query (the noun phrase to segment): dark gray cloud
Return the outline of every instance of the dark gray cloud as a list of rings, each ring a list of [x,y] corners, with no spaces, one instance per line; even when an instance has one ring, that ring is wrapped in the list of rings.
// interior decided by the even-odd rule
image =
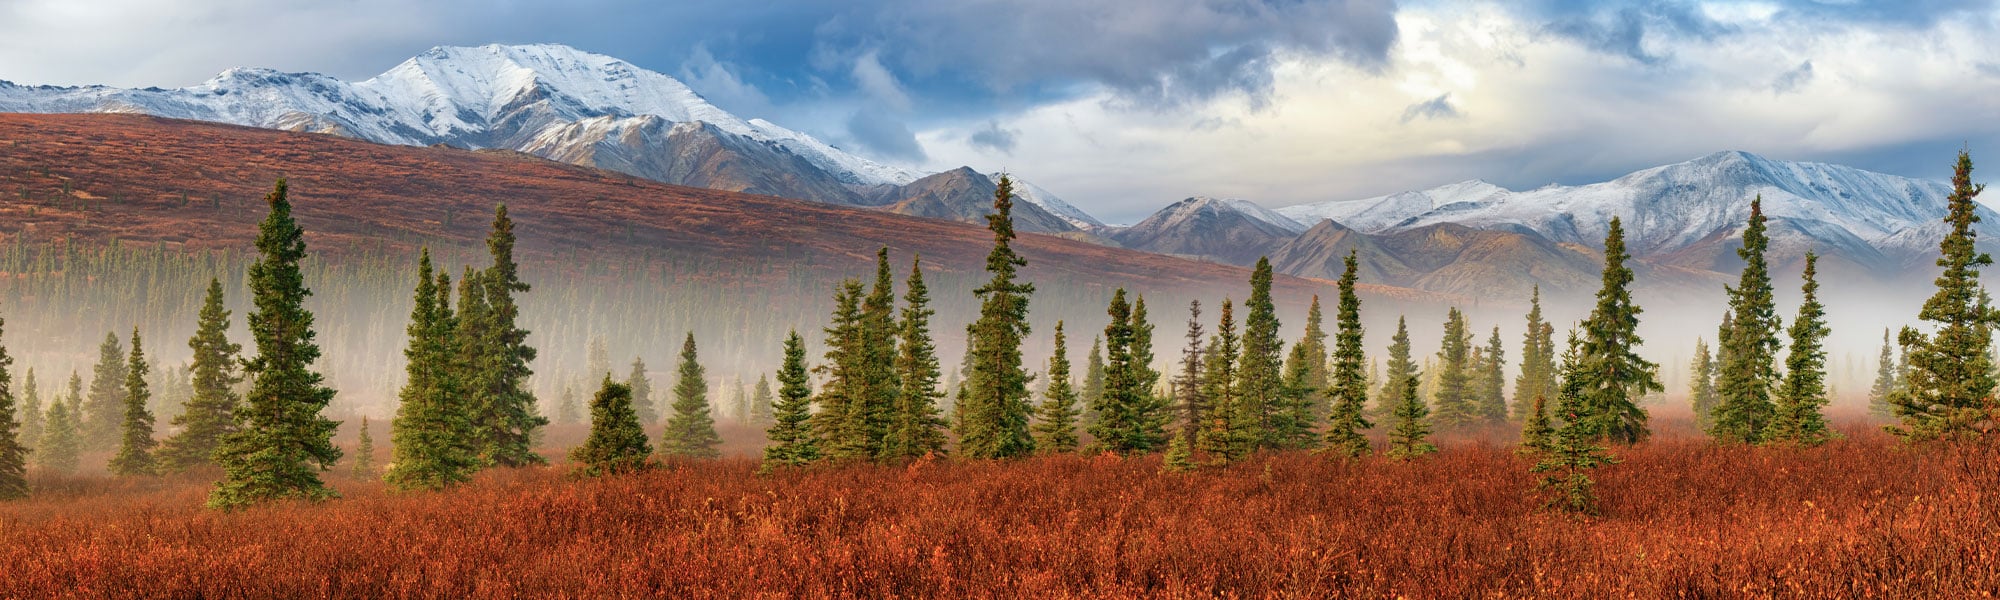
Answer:
[[[1402,123],[1407,124],[1417,119],[1439,120],[1460,118],[1461,114],[1450,102],[1450,94],[1446,93],[1430,100],[1413,104],[1406,109],[1401,118]]]
[[[1782,94],[1791,93],[1811,82],[1815,75],[1812,61],[1806,60],[1796,67],[1781,74],[1773,81],[1772,88],[1775,93]]]
[[[854,113],[847,122],[847,134],[874,154],[897,160],[920,162],[927,156],[907,124],[881,111],[873,109],[863,109]]]
[[[1524,0],[1510,5],[1541,26],[1543,32],[1572,40],[1600,52],[1622,56],[1644,65],[1657,65],[1673,58],[1672,49],[1680,44],[1750,33],[1711,18],[1699,2],[1688,0]],[[1994,9],[1996,0],[1776,0],[1777,12],[1770,17],[1773,22],[1806,23],[1824,30],[1835,28],[1930,28],[1944,21]]]
[[[1001,127],[996,120],[989,120],[985,126],[970,135],[969,142],[974,146],[1011,155],[1016,148],[1019,131]]]

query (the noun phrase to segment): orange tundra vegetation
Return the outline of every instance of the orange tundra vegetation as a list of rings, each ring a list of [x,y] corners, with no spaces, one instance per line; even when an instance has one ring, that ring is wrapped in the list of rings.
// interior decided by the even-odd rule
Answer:
[[[1305,453],[1271,453],[1222,470],[1163,473],[1158,458],[1075,457],[809,469],[759,477],[749,458],[680,463],[646,473],[589,480],[566,477],[566,467],[487,470],[468,486],[442,493],[390,494],[377,482],[331,477],[346,498],[319,505],[281,504],[225,514],[200,508],[209,485],[203,480],[40,479],[36,497],[0,506],[0,597],[984,597],[1638,597],[1990,597],[2000,586],[1999,449],[1989,445],[1912,449],[1866,426],[1853,425],[1844,440],[1810,449],[1720,447],[1692,437],[1670,437],[1617,451],[1623,462],[1600,472],[1604,517],[1581,519],[1540,509],[1524,460],[1506,446],[1456,442],[1431,459],[1402,463],[1375,457],[1351,463]]]

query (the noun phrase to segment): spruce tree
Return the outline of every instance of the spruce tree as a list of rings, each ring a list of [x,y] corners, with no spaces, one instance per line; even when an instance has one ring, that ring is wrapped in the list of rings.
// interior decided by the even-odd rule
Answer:
[[[1279,334],[1280,324],[1271,294],[1272,268],[1267,258],[1260,258],[1252,273],[1250,295],[1244,304],[1246,315],[1244,320],[1242,355],[1238,362],[1238,392],[1243,410],[1238,412],[1259,448],[1280,448],[1288,446],[1286,440],[1301,439],[1312,434],[1309,422],[1290,422],[1282,373],[1283,344]]]
[[[1101,337],[1094,336],[1080,390],[1080,399],[1083,405],[1082,423],[1087,426],[1096,421],[1095,407],[1101,401],[1104,391],[1104,357]]]
[[[1026,455],[1033,450],[1033,440],[1028,430],[1030,409],[1026,387],[1028,378],[1022,367],[1021,342],[1029,334],[1028,303],[1034,285],[1016,282],[1016,271],[1028,263],[1010,247],[1015,235],[1011,215],[1013,199],[1011,178],[1003,174],[997,183],[993,214],[986,216],[995,242],[985,267],[993,278],[974,292],[981,301],[980,317],[967,328],[971,368],[959,400],[965,415],[959,433],[960,454],[974,458],[1002,458]]]
[[[134,327],[126,370],[127,376],[123,394],[126,405],[121,428],[121,439],[119,450],[110,461],[109,468],[113,474],[121,476],[142,476],[159,474],[158,464],[153,452],[157,443],[153,437],[155,421],[147,405],[151,396],[146,377],[150,372],[150,367],[145,358],[138,329]]]
[[[1363,432],[1373,426],[1366,417],[1368,383],[1361,367],[1365,359],[1363,347],[1365,334],[1360,318],[1360,301],[1355,289],[1358,279],[1358,262],[1356,253],[1351,250],[1345,261],[1344,273],[1338,283],[1339,294],[1333,365],[1329,374],[1329,387],[1326,393],[1331,399],[1330,424],[1325,436],[1327,450],[1343,456],[1358,457],[1370,452],[1370,443]],[[1392,371],[1391,377],[1401,375],[1406,385],[1411,374],[1407,369],[1409,345],[1406,331],[1399,320],[1398,340],[1401,345],[1405,371],[1399,374]]]
[[[1802,303],[1789,331],[1791,341],[1784,379],[1778,390],[1774,415],[1764,438],[1768,441],[1801,445],[1820,445],[1835,434],[1829,429],[1822,411],[1828,402],[1826,385],[1824,340],[1830,333],[1825,317],[1824,305],[1819,302],[1816,275],[1817,256],[1810,251],[1806,254],[1802,291]]]
[[[707,385],[704,368],[698,362],[696,343],[690,332],[686,337],[681,351],[673,393],[675,399],[671,407],[674,413],[666,423],[659,450],[662,455],[692,458],[718,458],[721,440],[715,429],[710,404],[707,399]]]
[[[826,458],[837,461],[869,460],[875,457],[867,429],[865,397],[867,390],[865,321],[861,306],[862,287],[859,281],[848,279],[836,288],[834,313],[830,324],[825,328],[826,344],[825,362],[817,369],[828,376],[819,393],[820,411],[813,416],[814,429],[821,442],[821,452]]]
[[[1732,328],[1720,342],[1724,347],[1718,382],[1719,402],[1712,412],[1711,436],[1725,443],[1759,444],[1774,412],[1771,393],[1777,379],[1774,363],[1779,346],[1780,325],[1765,257],[1768,240],[1765,217],[1761,209],[1761,197],[1752,200],[1749,221],[1743,236],[1743,246],[1736,252],[1745,262],[1738,285],[1727,288],[1732,315]]]
[[[878,249],[876,276],[869,294],[862,300],[861,353],[861,374],[857,408],[869,455],[876,458],[889,458],[892,453],[888,439],[897,417],[901,387],[898,368],[900,356],[898,340],[903,328],[896,318],[893,278],[888,258],[888,248]],[[893,454],[906,457],[912,446],[893,448]]]
[[[1203,379],[1205,356],[1203,327],[1200,318],[1200,301],[1196,300],[1190,302],[1190,314],[1180,375],[1172,381],[1181,412],[1173,438],[1170,442],[1163,465],[1167,470],[1184,471],[1193,469],[1199,461],[1195,453],[1204,423],[1203,415],[1209,404],[1203,393],[1204,383]]]
[[[1526,456],[1539,456],[1549,451],[1552,447],[1550,443],[1554,431],[1547,410],[1545,398],[1537,395],[1530,404],[1532,408],[1525,414],[1520,448],[1517,453]]]
[[[1393,414],[1395,424],[1388,433],[1389,447],[1387,455],[1404,461],[1437,452],[1437,448],[1427,440],[1432,430],[1429,420],[1430,411],[1418,394],[1416,376],[1407,376],[1404,385],[1399,388],[1402,396]]]
[[[570,460],[578,464],[577,473],[587,476],[599,476],[639,471],[648,467],[647,458],[653,452],[633,406],[631,387],[614,381],[606,374],[591,403],[591,430],[584,444],[571,451]]]
[[[558,424],[567,425],[578,423],[583,417],[581,413],[582,408],[579,403],[574,386],[564,384],[555,413],[554,423]]]
[[[1899,385],[1896,350],[1893,344],[1891,331],[1884,327],[1882,348],[1879,355],[1878,370],[1875,380],[1869,394],[1869,415],[1878,418],[1891,418],[1895,416],[1893,405],[1888,401]],[[32,370],[29,381],[32,382]]]
[[[341,453],[330,441],[338,424],[320,415],[335,394],[310,367],[321,355],[314,339],[313,314],[302,306],[311,292],[305,287],[300,262],[307,256],[303,232],[292,218],[285,181],[281,179],[267,199],[271,211],[262,224],[256,245],[261,257],[249,268],[249,285],[256,310],[246,319],[258,353],[244,364],[251,386],[239,413],[241,429],[226,437],[215,455],[225,473],[207,502],[211,507],[229,509],[274,499],[293,498],[320,500],[338,495],[324,485],[318,474],[338,462]]]
[[[27,459],[29,451],[22,437],[21,423],[17,416],[18,409],[15,396],[13,392],[11,371],[14,361],[5,348],[4,344],[0,344],[0,501],[20,499],[28,496],[29,488],[26,478]],[[4,334],[4,319],[0,319],[0,334]]]
[[[1572,330],[1563,361],[1557,411],[1562,420],[1561,426],[1548,434],[1546,448],[1531,471],[1541,475],[1537,485],[1546,495],[1545,506],[1583,514],[1595,514],[1598,509],[1594,479],[1589,475],[1598,467],[1616,462],[1598,442],[1605,437],[1604,426],[1598,418],[1604,402],[1589,396],[1611,388],[1616,383],[1606,383],[1607,377],[1592,372],[1607,367],[1594,363],[1605,360],[1602,355],[1592,355]]]
[[[84,399],[81,376],[73,369],[68,383],[66,396],[72,425],[77,428],[78,443],[82,444],[83,426],[82,422],[84,411]]]
[[[1319,421],[1327,412],[1329,400],[1325,392],[1328,386],[1328,378],[1326,338],[1318,296],[1314,294],[1309,308],[1305,334],[1291,349],[1286,359],[1284,385],[1286,403],[1285,410],[1285,422],[1304,425],[1290,429],[1290,434],[1281,440],[1283,447],[1299,449],[1314,449],[1321,441],[1315,430]]]
[[[476,283],[484,287],[473,343],[478,345],[470,383],[478,386],[473,395],[476,399],[473,423],[482,458],[490,464],[511,467],[546,464],[546,459],[533,451],[533,441],[538,430],[549,423],[535,411],[537,402],[526,381],[534,373],[529,365],[537,356],[537,350],[526,342],[530,333],[519,325],[520,311],[515,295],[530,291],[531,287],[520,279],[514,256],[515,235],[506,205],[496,205],[494,220],[487,241],[492,264],[478,275]]]
[[[936,404],[943,395],[939,388],[942,371],[928,324],[934,313],[929,307],[928,289],[923,280],[920,257],[912,260],[910,275],[906,282],[903,310],[897,336],[894,379],[901,387],[893,396],[888,432],[883,445],[882,458],[912,458],[944,453],[946,443],[945,422]],[[760,380],[760,395],[768,396],[768,387]]]
[[[1066,351],[1066,340],[1063,321],[1058,321],[1055,330],[1055,344],[1047,372],[1048,386],[1044,393],[1044,399],[1037,411],[1037,421],[1032,426],[1032,432],[1035,436],[1037,452],[1048,454],[1076,452],[1079,445],[1077,430],[1077,420],[1080,413],[1076,394],[1071,377],[1071,367]]]
[[[1605,266],[1595,308],[1586,320],[1580,347],[1580,364],[1588,365],[1588,369],[1564,370],[1564,385],[1577,384],[1583,409],[1575,418],[1586,422],[1583,426],[1598,437],[1624,443],[1634,443],[1648,436],[1647,413],[1637,402],[1645,393],[1664,390],[1656,376],[1656,366],[1638,355],[1636,349],[1644,341],[1636,334],[1642,309],[1633,303],[1629,288],[1635,276],[1626,262],[1631,257],[1626,252],[1620,218],[1612,217],[1605,245]],[[1573,440],[1574,448],[1583,448],[1582,441]]]
[[[1712,356],[1710,349],[1706,342],[1698,338],[1696,343],[1691,375],[1690,396],[1694,413],[1701,428],[1706,432],[1713,424],[1713,411],[1720,398],[1716,383],[1719,364]]]
[[[643,425],[660,421],[660,416],[654,407],[652,388],[647,369],[642,357],[634,357],[625,382],[632,397],[631,401],[637,417]]]
[[[407,327],[405,382],[399,393],[400,404],[391,426],[392,466],[383,478],[390,487],[399,490],[437,490],[467,482],[481,464],[477,434],[474,428],[472,395],[466,394],[457,359],[460,353],[457,323],[449,305],[451,290],[449,277],[434,271],[427,247],[420,255],[411,321]]]
[[[24,445],[36,443],[41,435],[44,412],[39,393],[34,368],[29,368],[26,373],[20,397],[21,401],[18,407],[21,425],[18,440]],[[4,320],[0,320],[0,324],[4,324]]]
[[[775,467],[804,465],[819,459],[818,439],[809,421],[812,397],[805,359],[804,340],[793,330],[784,341],[784,360],[776,376],[779,384],[778,398],[774,406],[774,422],[766,433],[769,444],[764,450],[763,467],[767,471]]]
[[[774,416],[774,403],[775,399],[768,375],[760,375],[754,387],[750,401],[750,424],[766,428],[772,424]]]
[[[1507,420],[1507,407],[1504,395],[1505,381],[1505,353],[1499,329],[1496,325],[1492,330],[1487,345],[1483,350],[1478,370],[1475,374],[1474,388],[1475,408],[1480,422],[1494,426]]]
[[[1471,334],[1463,314],[1457,307],[1449,309],[1440,350],[1438,354],[1437,385],[1433,401],[1437,424],[1449,428],[1463,427],[1476,421],[1478,415],[1472,396],[1473,366],[1471,362]]]
[[[1540,300],[1539,285],[1535,285],[1531,298],[1531,308],[1526,317],[1526,332],[1523,337],[1520,372],[1516,380],[1512,420],[1516,422],[1524,422],[1532,408],[1530,402],[1536,398],[1546,399],[1555,395],[1555,372],[1553,338],[1553,326],[1544,319]]]
[[[224,439],[238,431],[238,395],[234,387],[242,380],[238,370],[241,346],[228,340],[230,312],[224,308],[223,290],[219,280],[212,278],[198,318],[196,333],[187,342],[193,353],[191,372],[192,393],[181,414],[171,421],[181,431],[163,442],[159,455],[161,466],[170,471],[181,472],[203,465],[215,464],[213,455]]]
[[[126,352],[116,333],[107,332],[99,348],[99,359],[93,367],[88,396],[84,400],[80,425],[86,449],[112,451],[119,448],[125,410]]]
[[[1121,288],[1115,291],[1106,312],[1112,320],[1105,330],[1105,389],[1094,411],[1098,416],[1088,429],[1096,441],[1095,451],[1132,455],[1156,450],[1166,441],[1163,428],[1166,417],[1164,403],[1152,392],[1157,376],[1150,367],[1151,354],[1150,347],[1151,325],[1147,324],[1139,307],[1143,305],[1143,298],[1136,304],[1127,302],[1125,291]]]
[[[1396,406],[1400,404],[1403,392],[1402,388],[1410,382],[1419,371],[1412,357],[1412,346],[1408,331],[1405,317],[1399,316],[1396,333],[1392,336],[1389,348],[1389,359],[1383,378],[1376,414],[1381,417],[1392,417]]]
[[[64,475],[72,474],[78,469],[81,441],[74,414],[73,406],[62,402],[51,402],[45,417],[43,433],[37,442],[34,456],[35,464],[43,470]]]
[[[1196,451],[1213,463],[1224,464],[1238,460],[1256,448],[1257,437],[1241,394],[1240,358],[1241,340],[1234,316],[1233,302],[1226,298],[1221,309],[1217,329],[1206,350],[1206,362],[1203,366],[1204,381],[1199,393],[1208,404],[1202,415],[1204,424],[1197,436]]]
[[[363,416],[359,430],[356,451],[352,466],[353,477],[364,479],[375,477],[375,469],[373,460],[374,450],[369,419]]]
[[[1900,422],[1886,429],[1906,441],[1959,440],[1974,438],[1994,428],[1992,331],[2000,317],[1979,279],[1980,267],[1992,265],[1992,257],[1976,250],[1977,196],[1986,186],[1971,184],[1972,162],[1967,152],[1960,151],[1955,165],[1948,214],[1945,220],[1952,230],[1940,244],[1940,274],[1935,281],[1937,291],[1925,304],[1917,317],[1937,325],[1930,335],[1905,326],[1899,336],[1903,359],[1910,363],[1904,384],[1889,397]]]

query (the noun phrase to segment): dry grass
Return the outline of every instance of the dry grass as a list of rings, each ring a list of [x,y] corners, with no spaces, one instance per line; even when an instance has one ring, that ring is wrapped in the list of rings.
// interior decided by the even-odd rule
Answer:
[[[760,478],[749,459],[684,464],[638,476],[577,482],[557,468],[489,472],[464,490],[392,496],[375,483],[333,477],[347,498],[323,505],[280,505],[224,515],[197,508],[207,487],[200,479],[125,483],[95,477],[42,481],[42,496],[0,507],[0,596],[137,597],[1338,597],[1979,597],[2000,588],[2000,522],[1992,496],[2000,487],[2000,453],[1989,447],[1913,451],[1860,427],[1847,440],[1809,450],[1715,448],[1693,439],[1665,439],[1619,452],[1624,462],[1601,473],[1605,517],[1585,521],[1537,509],[1524,462],[1502,447],[1460,442],[1432,460],[1403,464],[1374,459],[1348,465],[1305,454],[1272,454],[1221,472],[1161,474],[1157,458],[1063,457],[992,463],[942,462],[802,471]]]

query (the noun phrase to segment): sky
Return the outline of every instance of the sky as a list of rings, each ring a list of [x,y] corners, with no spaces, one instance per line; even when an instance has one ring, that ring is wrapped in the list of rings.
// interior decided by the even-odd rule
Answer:
[[[1722,150],[1746,150],[1777,159],[1834,162],[1900,175],[1942,179],[1960,147],[1979,157],[2000,147],[2000,9],[1993,0],[1515,1],[1272,0],[568,0],[0,0],[0,79],[26,84],[180,87],[198,83],[230,67],[255,66],[365,80],[432,46],[559,42],[677,77],[738,116],[765,118],[883,162],[934,172],[962,166],[1013,172],[1110,222],[1133,222],[1177,199],[1198,195],[1244,198],[1269,206],[1361,198],[1479,178],[1514,189],[1593,182]]]

